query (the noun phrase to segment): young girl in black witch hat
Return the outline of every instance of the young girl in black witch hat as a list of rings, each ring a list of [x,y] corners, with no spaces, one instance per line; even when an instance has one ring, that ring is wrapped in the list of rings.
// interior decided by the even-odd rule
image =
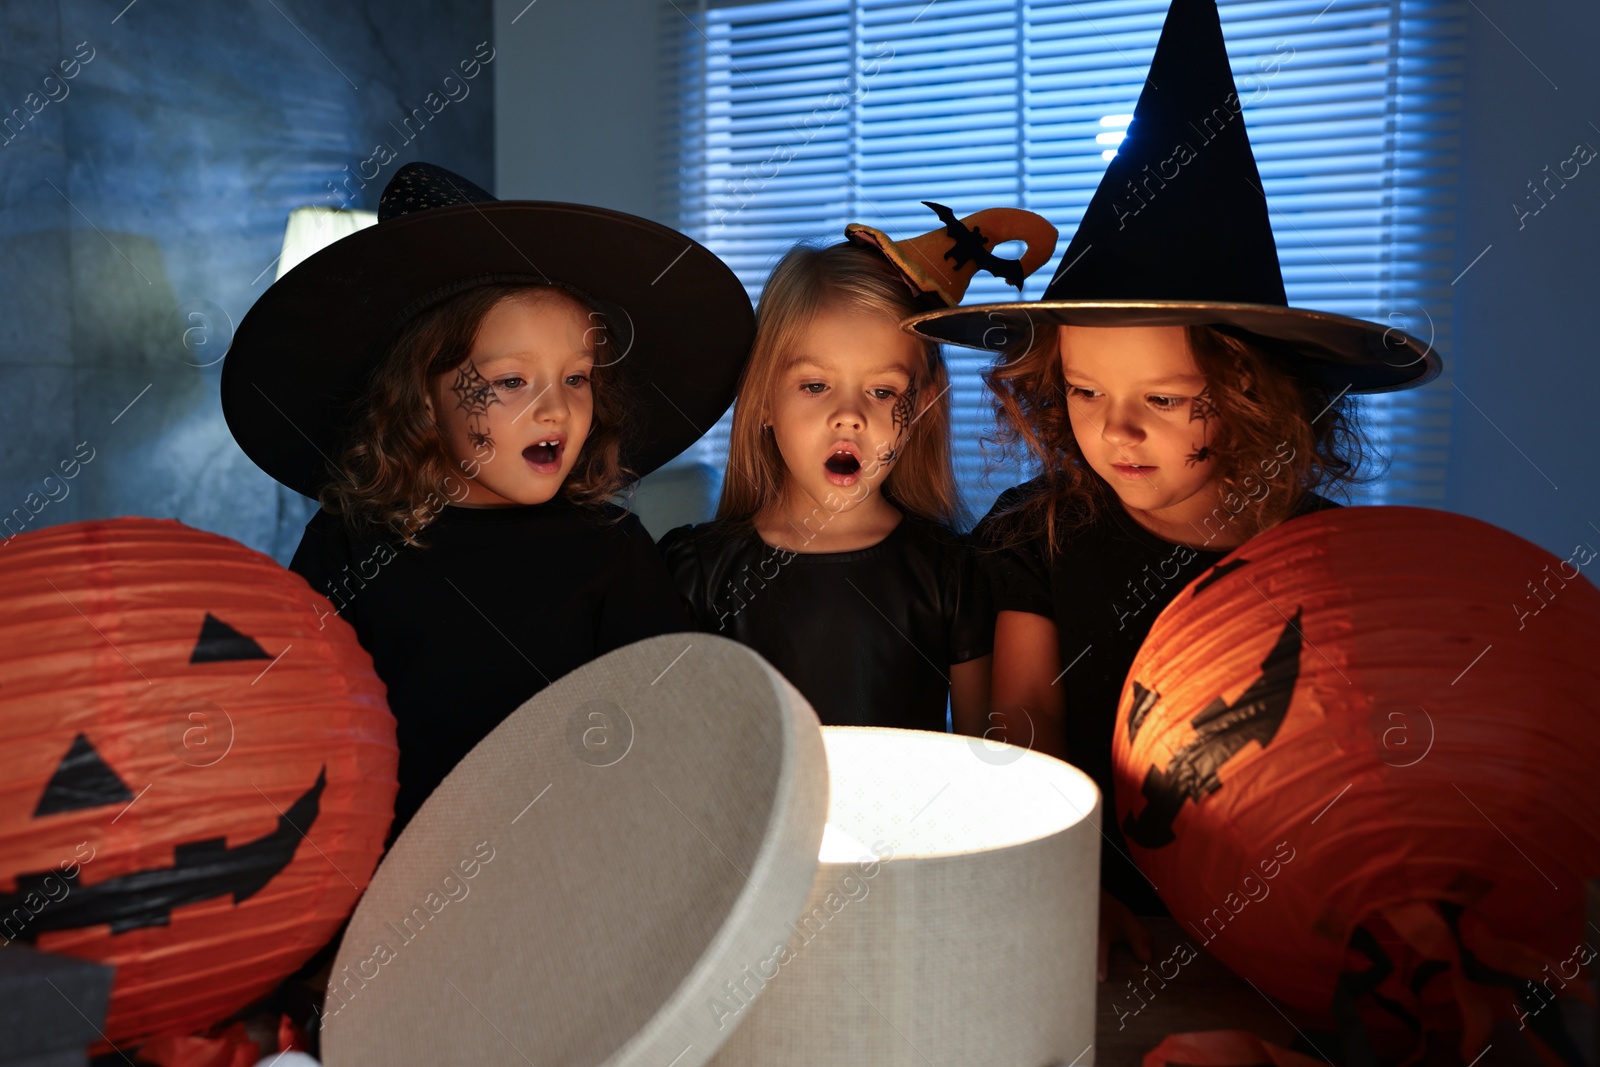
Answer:
[[[1004,492],[974,534],[991,584],[997,617],[994,710],[1008,739],[1068,758],[1096,780],[1113,814],[1112,733],[1126,675],[1157,614],[1186,584],[1243,542],[1289,517],[1337,505],[1317,493],[1353,479],[1361,451],[1350,413],[1333,389],[1295,374],[1261,347],[1206,326],[1098,327],[1040,325],[1034,345],[984,375],[995,394],[999,441],[1014,451],[1026,451],[1044,470],[1036,479]],[[1151,886],[1126,857],[1114,814],[1104,821],[1102,931],[1130,939],[1143,960],[1149,940],[1131,915],[1165,913]]]
[[[671,530],[660,543],[697,627],[741,641],[762,654],[806,696],[824,724],[946,730],[947,705],[956,733],[984,732],[992,617],[968,549],[951,527],[961,516],[950,462],[948,375],[937,348],[901,332],[898,321],[920,306],[885,256],[867,243],[874,230],[862,239],[822,248],[796,246],[776,266],[761,295],[756,338],[735,405],[727,469],[715,522]]]
[[[224,368],[223,401],[230,426],[246,453],[276,478],[321,502],[290,565],[353,627],[387,688],[401,756],[392,841],[438,783],[503,718],[546,685],[598,655],[648,636],[689,629],[665,568],[641,523],[608,498],[688,445],[726,409],[753,326],[749,300],[734,275],[709,252],[666,228],[616,212],[539,202],[499,202],[455,174],[413,163],[399,171],[382,196],[379,222],[312,257],[273,286],[244,320]]]
[[[974,532],[997,609],[992,707],[1009,740],[1070,759],[1093,777],[1114,814],[1112,736],[1125,677],[1157,614],[1187,583],[1247,539],[1293,516],[1336,505],[1319,494],[1356,480],[1363,450],[1349,394],[1420,386],[1440,372],[1436,353],[1396,328],[1288,307],[1267,214],[1213,0],[1174,0],[1130,128],[1041,301],[948,309],[914,317],[906,326],[923,337],[1008,353],[984,378],[995,394],[999,443],[1034,460],[1042,474],[1004,493]],[[1160,899],[1130,859],[1114,815],[1103,820],[1100,977],[1110,940],[1127,940],[1148,961],[1150,940],[1134,914],[1164,914]]]

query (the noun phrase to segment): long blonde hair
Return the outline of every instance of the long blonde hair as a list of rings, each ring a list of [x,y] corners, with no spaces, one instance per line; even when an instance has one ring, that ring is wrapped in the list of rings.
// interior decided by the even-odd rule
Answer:
[[[727,467],[716,517],[738,524],[752,522],[759,511],[780,498],[785,485],[786,469],[774,437],[762,430],[762,411],[774,400],[781,378],[794,359],[800,337],[816,316],[826,310],[851,310],[883,315],[898,321],[915,312],[906,284],[880,252],[851,241],[820,248],[799,244],[786,253],[773,270],[758,302],[756,338],[740,381],[729,440]],[[949,525],[965,524],[967,517],[955,485],[950,448],[950,409],[947,368],[936,344],[917,341],[926,363],[915,384],[932,398],[917,416],[897,462],[879,487],[886,498],[907,513]]]

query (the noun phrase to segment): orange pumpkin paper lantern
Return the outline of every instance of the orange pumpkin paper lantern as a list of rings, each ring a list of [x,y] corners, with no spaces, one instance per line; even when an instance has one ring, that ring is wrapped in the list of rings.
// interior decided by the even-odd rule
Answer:
[[[1229,967],[1287,1003],[1358,1032],[1381,1020],[1413,1031],[1463,1029],[1463,1056],[1478,1053],[1495,1016],[1513,1016],[1557,1055],[1567,1055],[1556,996],[1588,960],[1581,899],[1585,879],[1600,871],[1600,593],[1579,571],[1595,554],[1583,546],[1566,562],[1492,525],[1453,514],[1409,507],[1358,507],[1326,511],[1288,522],[1244,544],[1184,589],[1159,616],[1129,672],[1114,741],[1117,813],[1135,859],[1179,921]]]
[[[397,760],[393,720],[369,656],[321,595],[270,558],[224,538],[165,520],[123,518],[71,524],[19,535],[0,546],[0,807],[0,936],[116,967],[104,1034],[114,1044],[206,1026],[269,992],[337,932],[376,866],[392,816]]]

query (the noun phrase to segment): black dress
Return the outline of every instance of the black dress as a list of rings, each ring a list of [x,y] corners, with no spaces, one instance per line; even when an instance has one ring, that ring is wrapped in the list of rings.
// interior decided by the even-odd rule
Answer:
[[[372,657],[397,723],[400,785],[390,843],[452,768],[507,715],[554,680],[604,653],[653,635],[692,630],[650,536],[634,515],[608,526],[595,517],[620,511],[608,503],[599,513],[558,497],[540,505],[481,508],[446,506],[421,534],[424,550],[404,545],[395,534],[387,539],[356,538],[336,516],[319,510],[312,518],[289,566],[329,599]]]
[[[809,700],[823,724],[946,730],[950,666],[990,654],[994,622],[984,584],[965,539],[937,523],[907,515],[881,542],[862,550],[827,553],[796,553],[767,545],[751,525],[718,521],[673,529],[661,538],[660,547],[697,629],[739,640],[762,655]]]
[[[1167,909],[1132,862],[1116,818],[1112,768],[1112,741],[1123,682],[1158,613],[1193,579],[1231,552],[1188,547],[1166,541],[1140,526],[1114,501],[1089,525],[1058,536],[1057,555],[1048,559],[1044,528],[1019,544],[1001,548],[1011,520],[998,514],[1044,488],[1043,478],[1006,490],[973,532],[979,561],[991,584],[995,611],[1023,611],[1053,619],[1057,628],[1064,713],[1062,728],[1067,758],[1095,781],[1103,796],[1102,885],[1138,915],[1165,915]],[[1340,505],[1310,492],[1303,496],[1296,515]]]

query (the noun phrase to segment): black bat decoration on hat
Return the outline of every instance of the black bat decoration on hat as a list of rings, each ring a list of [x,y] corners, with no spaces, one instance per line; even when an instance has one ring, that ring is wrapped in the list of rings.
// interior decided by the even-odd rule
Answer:
[[[947,235],[955,242],[945,255],[957,270],[969,262],[1021,290],[1026,274],[1019,260],[1008,259],[994,255],[989,249],[980,228],[968,229],[948,206],[925,201],[924,205],[932,209],[945,225]]]
[[[1126,839],[1151,850],[1174,842],[1173,823],[1186,801],[1196,801],[1220,788],[1219,769],[1252,740],[1265,747],[1274,739],[1291,703],[1299,673],[1301,608],[1295,614],[1285,625],[1277,641],[1261,663],[1261,675],[1230,705],[1219,695],[1191,719],[1196,736],[1176,752],[1164,771],[1150,765],[1140,791],[1147,804],[1137,815],[1129,814],[1123,822]],[[1140,685],[1140,693],[1150,692]]]

